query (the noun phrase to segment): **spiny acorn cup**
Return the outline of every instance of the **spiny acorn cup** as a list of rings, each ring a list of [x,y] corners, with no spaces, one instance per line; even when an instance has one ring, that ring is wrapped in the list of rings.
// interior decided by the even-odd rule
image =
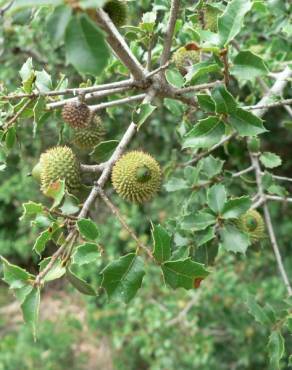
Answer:
[[[255,210],[250,210],[248,211],[242,215],[237,222],[237,225],[240,230],[245,232],[249,235],[252,242],[252,243],[256,243],[257,242],[265,237],[265,226],[264,221],[260,213]]]
[[[39,161],[33,168],[31,174],[31,175],[36,181],[40,183],[41,179],[41,165]]]
[[[89,150],[93,148],[99,143],[100,143],[103,138],[105,135],[105,131],[100,118],[101,117],[95,116],[89,126],[85,128],[82,128],[74,129],[73,134],[73,141],[74,145],[80,149]]]
[[[200,62],[200,49],[195,43],[191,43],[187,45],[182,47],[181,47],[173,54],[172,59],[173,62],[178,69],[184,74],[187,72],[187,68],[192,66],[192,65],[197,63]]]
[[[218,16],[222,13],[219,9],[208,4],[207,3],[204,7],[204,15],[205,27],[206,29],[211,31],[212,32],[217,32],[217,20]]]
[[[112,21],[115,25],[116,27],[120,27],[126,24],[128,16],[128,6],[126,2],[124,1],[115,0],[111,0],[106,2],[103,8],[103,9],[109,16]]]
[[[160,187],[161,183],[161,171],[160,166],[156,160],[150,155],[141,151],[132,151],[123,155],[116,163],[112,171],[112,183],[114,188],[121,197],[132,202],[143,203],[151,199],[156,194]]]
[[[70,148],[66,146],[57,146],[48,150],[40,156],[40,160],[41,174],[40,172],[41,185],[41,189],[45,196],[47,192],[50,185],[58,180],[65,180],[65,184],[68,191],[71,192],[78,189],[80,186],[80,165],[78,159]]]
[[[65,104],[62,111],[62,116],[65,122],[73,128],[83,128],[87,127],[90,123],[92,116],[91,117],[91,112],[88,106],[84,103],[78,102],[70,102]]]

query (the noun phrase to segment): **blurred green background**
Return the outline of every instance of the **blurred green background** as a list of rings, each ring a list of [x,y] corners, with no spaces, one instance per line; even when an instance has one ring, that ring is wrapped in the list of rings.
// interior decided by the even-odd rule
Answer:
[[[74,370],[145,370],[261,370],[268,369],[267,344],[268,330],[256,322],[248,312],[245,302],[247,292],[255,295],[258,301],[278,307],[285,295],[269,241],[264,241],[258,250],[250,249],[245,257],[220,253],[213,274],[194,292],[174,291],[164,287],[159,271],[149,264],[143,287],[129,305],[108,302],[103,291],[97,298],[87,298],[74,291],[63,281],[50,284],[43,292],[38,342],[34,343],[29,329],[23,325],[20,310],[4,284],[0,283],[0,370],[56,370],[70,368]],[[42,121],[38,135],[32,140],[30,119],[23,123],[19,132],[20,142],[9,155],[7,169],[0,173],[0,255],[32,272],[36,272],[38,259],[31,251],[39,227],[31,228],[28,222],[19,221],[22,211],[21,204],[30,200],[47,202],[40,193],[37,185],[29,175],[40,154],[47,148],[58,143],[61,125],[60,112]],[[40,70],[44,68],[57,80],[64,73],[68,78],[70,87],[77,86],[84,80],[70,67],[65,64],[64,47],[52,44],[45,24],[52,10],[45,7],[35,11],[21,11],[12,16],[4,17],[0,30],[0,84],[5,84],[11,92],[20,85],[19,70],[28,57],[32,57],[34,65]],[[269,2],[269,13],[254,12],[248,19],[240,40],[248,47],[278,61],[291,60],[291,52],[285,36],[279,30],[279,23],[286,15],[280,1]],[[164,168],[166,176],[173,170],[172,164],[179,155],[178,124],[179,119],[161,106],[130,147],[146,149],[158,159]],[[113,195],[113,200],[145,243],[150,243],[150,221],[163,223],[167,217],[175,217],[184,195],[168,194],[163,189],[155,201],[144,206],[129,205]],[[101,227],[104,259],[82,274],[89,281],[97,285],[101,268],[110,260],[132,250],[135,246],[118,222],[101,203],[92,214]],[[271,131],[275,129],[276,134],[264,134],[263,145],[266,150],[275,151],[285,159],[280,174],[291,176],[292,165],[291,156],[292,130],[282,124],[290,119],[284,109],[278,108],[269,111],[265,118]],[[292,207],[273,203],[271,209],[288,275],[292,276],[291,236],[292,230]],[[130,106],[123,106],[101,113],[108,132],[108,139],[119,138],[131,118]],[[228,167],[242,169],[244,163],[248,163],[248,155],[242,151],[241,144],[237,142],[230,146]],[[132,25],[151,7],[151,0],[130,3]],[[240,93],[242,99],[252,103],[261,96],[259,85],[245,84]],[[114,68],[122,69],[116,61],[97,81],[115,80]],[[286,333],[286,349],[292,346],[291,335]],[[168,7],[168,1],[154,1],[162,7]],[[222,150],[217,153],[224,159],[229,156]],[[233,88],[236,95],[241,87],[234,83]],[[88,159],[86,155],[80,154],[85,163]],[[288,369],[285,358],[282,369]],[[53,252],[50,245],[45,253]],[[68,134],[65,129],[63,134],[66,140]]]

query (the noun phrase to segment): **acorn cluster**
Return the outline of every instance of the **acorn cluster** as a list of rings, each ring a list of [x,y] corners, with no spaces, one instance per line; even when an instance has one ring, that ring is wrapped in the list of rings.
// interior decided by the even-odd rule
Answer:
[[[172,60],[175,65],[180,71],[183,74],[187,73],[188,67],[190,67],[194,64],[200,62],[200,48],[194,43],[190,43],[185,46],[181,47],[173,54],[172,59]]]
[[[112,182],[113,186],[117,192],[122,198],[131,201],[129,202],[143,203],[149,201],[156,194],[160,187],[161,183],[161,170],[157,161],[150,155],[141,151],[132,151],[123,155],[116,163],[112,171]]]
[[[126,24],[128,15],[128,7],[125,1],[115,0],[110,0],[105,3],[103,9],[109,16],[116,27],[120,27]]]
[[[89,107],[84,103],[78,101],[70,102],[65,104],[62,111],[62,115],[63,119],[67,124],[73,128],[84,128],[88,126],[91,120],[91,113]]]
[[[249,236],[251,240],[252,243],[255,243],[259,241],[265,237],[265,226],[264,221],[261,215],[258,211],[254,210],[249,210],[238,219],[237,225],[240,230],[246,232]]]
[[[65,185],[68,191],[71,192],[77,190],[80,186],[80,165],[78,159],[70,148],[66,146],[57,146],[52,148],[51,148],[41,155],[40,160],[33,170],[32,175],[36,178],[40,178],[41,188],[42,192],[46,195],[51,185],[58,180],[65,180]]]

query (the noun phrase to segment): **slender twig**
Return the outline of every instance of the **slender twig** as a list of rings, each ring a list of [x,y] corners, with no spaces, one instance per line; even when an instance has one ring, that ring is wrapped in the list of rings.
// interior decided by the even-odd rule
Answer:
[[[56,262],[57,260],[62,254],[68,245],[76,240],[78,233],[75,229],[74,231],[70,233],[67,237],[65,242],[62,245],[51,257],[50,261],[46,267],[37,275],[35,281],[35,285],[41,285],[42,281],[44,278],[52,268]]]
[[[0,9],[0,17],[4,17],[3,16],[5,13],[6,12],[11,8],[14,2],[14,0],[11,1],[6,5],[1,8]]]
[[[251,166],[243,170],[233,174],[232,177],[239,177],[243,175],[252,171],[253,171],[253,166]]]
[[[201,159],[207,156],[213,152],[215,150],[220,147],[231,139],[235,137],[236,135],[236,133],[232,133],[234,134],[231,134],[222,138],[219,142],[206,151],[200,153],[195,157],[191,160],[185,163],[184,166],[186,166],[191,165],[196,163]]]
[[[266,195],[266,199],[270,200],[275,201],[283,202],[292,203],[292,198],[290,197],[284,197],[272,195]]]
[[[81,164],[80,167],[81,172],[98,173],[104,170],[106,163],[101,163],[103,164],[95,165],[89,165]]]
[[[101,9],[97,9],[96,14],[97,21],[107,34],[107,39],[108,43],[122,62],[129,70],[134,77],[136,79],[141,81],[145,80],[146,72],[143,67],[138,61],[121,35],[116,27],[111,20],[107,13]]]
[[[119,105],[126,104],[137,101],[142,100],[145,98],[146,94],[140,94],[138,95],[132,96],[120,99],[109,101],[111,102],[106,102],[95,105],[90,106],[90,110],[93,112],[104,109]]]
[[[288,177],[280,176],[271,174],[273,175],[271,175],[272,177],[273,178],[277,180],[283,181],[292,182],[292,178]],[[264,175],[265,173],[263,172],[260,174]]]
[[[213,82],[190,86],[183,88],[179,88],[175,90],[177,94],[185,94],[190,92],[202,90],[206,90],[220,85],[222,84],[222,81],[218,80]]]
[[[292,99],[287,99],[280,101],[263,105],[247,106],[243,108],[249,110],[262,109],[267,109],[275,107],[278,107],[286,105],[291,105],[292,103]]]
[[[160,58],[160,63],[161,67],[163,65],[169,60],[172,42],[175,29],[175,26],[179,10],[180,4],[180,0],[172,0],[171,3],[170,15],[167,27],[166,28],[164,40],[164,47],[162,53],[161,60]]]
[[[84,88],[70,88],[62,90],[56,90],[45,92],[41,92],[35,91],[31,93],[25,93],[15,94],[0,96],[0,99],[4,99],[6,100],[23,98],[27,97],[28,98],[35,98],[41,96],[47,97],[54,96],[71,95],[75,95],[91,93],[101,91],[109,90],[117,88],[124,88],[128,87],[130,88],[138,84],[132,79],[129,79],[121,81],[112,83],[92,86]]]
[[[137,244],[138,248],[140,248],[144,250],[151,259],[153,259],[153,256],[151,252],[139,239],[135,233],[129,226],[117,207],[112,203],[105,193],[101,188],[98,188],[98,192],[101,198],[104,202],[118,219],[123,227],[126,229],[132,238]]]
[[[133,87],[129,86],[125,87],[121,87],[117,88],[109,89],[102,91],[93,92],[85,94],[81,93],[76,97],[68,99],[66,99],[54,102],[47,104],[46,108],[50,110],[53,109],[59,108],[63,106],[68,103],[76,102],[80,97],[81,95],[83,101],[87,101],[93,99],[98,99],[112,95],[120,93],[133,89]]]
[[[224,68],[224,82],[226,87],[228,86],[229,82],[229,70],[228,53],[228,49],[226,48],[220,52],[220,56],[222,57]]]
[[[200,295],[201,295],[201,291],[197,291],[199,292],[194,293],[192,298],[191,299],[186,305],[179,313],[177,316],[166,322],[166,326],[169,327],[173,326],[180,323],[184,320],[188,313],[192,308],[193,307],[198,304]]]
[[[6,124],[4,127],[4,130],[8,130],[11,126],[13,126],[14,123],[24,111],[28,106],[31,102],[29,99],[20,109]]]

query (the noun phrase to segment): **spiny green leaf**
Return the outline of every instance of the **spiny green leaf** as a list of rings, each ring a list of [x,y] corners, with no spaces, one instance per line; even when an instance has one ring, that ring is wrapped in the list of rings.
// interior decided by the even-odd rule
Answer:
[[[162,262],[169,260],[171,255],[171,237],[168,233],[161,225],[158,225],[153,227],[152,234],[154,247],[153,248],[153,255],[157,261],[161,263]]]
[[[80,265],[84,265],[92,262],[96,262],[100,256],[100,252],[98,248],[98,245],[94,243],[85,243],[81,245],[76,247],[74,252],[72,256],[72,263],[75,264]]]

